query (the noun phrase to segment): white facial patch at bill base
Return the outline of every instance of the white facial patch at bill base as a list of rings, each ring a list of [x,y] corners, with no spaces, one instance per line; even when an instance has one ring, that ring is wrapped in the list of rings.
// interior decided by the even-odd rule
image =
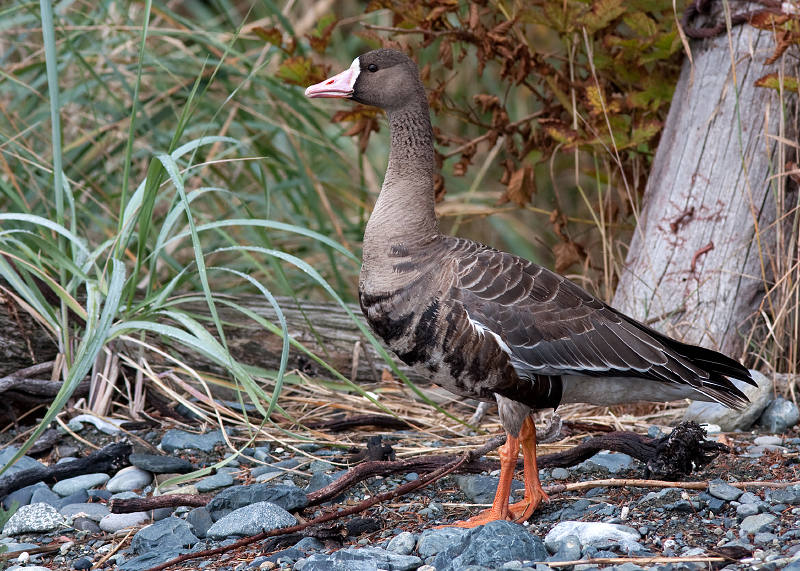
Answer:
[[[352,91],[355,83],[360,73],[360,63],[359,58],[355,58],[352,63],[350,67],[351,73],[349,81],[349,86],[351,91]]]

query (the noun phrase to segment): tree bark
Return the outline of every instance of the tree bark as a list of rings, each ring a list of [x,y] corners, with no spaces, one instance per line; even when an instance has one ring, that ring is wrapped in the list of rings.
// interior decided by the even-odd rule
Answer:
[[[781,203],[789,201],[785,175],[769,180],[776,173],[785,171],[791,147],[773,137],[796,140],[775,90],[753,86],[756,80],[780,68],[763,64],[776,47],[772,34],[744,25],[733,28],[730,38],[725,34],[709,40],[692,43],[693,62],[686,58],[644,195],[644,203],[613,303],[616,308],[686,342],[713,348],[737,358],[743,357],[744,341],[759,314],[766,291],[774,279],[772,270],[776,257],[785,255],[775,224]]]

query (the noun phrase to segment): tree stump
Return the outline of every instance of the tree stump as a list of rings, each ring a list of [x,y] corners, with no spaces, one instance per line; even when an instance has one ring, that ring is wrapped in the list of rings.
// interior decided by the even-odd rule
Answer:
[[[686,58],[644,194],[644,203],[615,295],[614,307],[685,342],[712,348],[739,359],[743,356],[744,341],[761,309],[768,289],[773,282],[776,258],[787,254],[782,243],[781,229],[774,225],[784,202],[792,205],[797,199],[787,197],[787,176],[772,176],[785,171],[792,147],[784,142],[796,140],[795,131],[790,132],[776,90],[754,87],[754,81],[777,70],[779,64],[767,66],[763,63],[776,48],[772,34],[744,25],[733,28],[730,38],[725,34],[702,42],[692,42],[693,63]]]

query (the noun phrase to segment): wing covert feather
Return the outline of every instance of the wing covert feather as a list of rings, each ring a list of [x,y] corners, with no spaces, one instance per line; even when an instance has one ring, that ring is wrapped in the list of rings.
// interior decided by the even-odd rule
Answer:
[[[738,363],[713,351],[687,346],[625,316],[565,278],[526,260],[465,240],[453,239],[450,254],[459,261],[455,283],[451,294],[463,303],[471,319],[495,333],[507,346],[517,369],[547,375],[576,374],[601,377],[636,377],[703,388],[705,382],[714,393],[718,387],[729,388],[730,381],[718,373],[748,380],[747,370]],[[711,373],[702,367],[704,362],[709,363]]]

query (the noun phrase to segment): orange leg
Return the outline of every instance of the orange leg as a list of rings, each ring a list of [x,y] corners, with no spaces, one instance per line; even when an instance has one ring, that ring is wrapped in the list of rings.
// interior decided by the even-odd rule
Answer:
[[[465,521],[454,523],[456,527],[471,528],[486,524],[492,521],[509,519],[509,505],[508,501],[517,460],[519,453],[520,439],[509,434],[505,443],[499,450],[501,468],[497,492],[491,508]]]
[[[520,523],[529,519],[535,510],[543,500],[549,502],[549,498],[542,488],[539,478],[536,454],[536,429],[532,418],[528,417],[525,421],[521,430],[519,439],[522,447],[524,468],[524,497],[522,501],[509,506],[509,514],[513,520]]]

